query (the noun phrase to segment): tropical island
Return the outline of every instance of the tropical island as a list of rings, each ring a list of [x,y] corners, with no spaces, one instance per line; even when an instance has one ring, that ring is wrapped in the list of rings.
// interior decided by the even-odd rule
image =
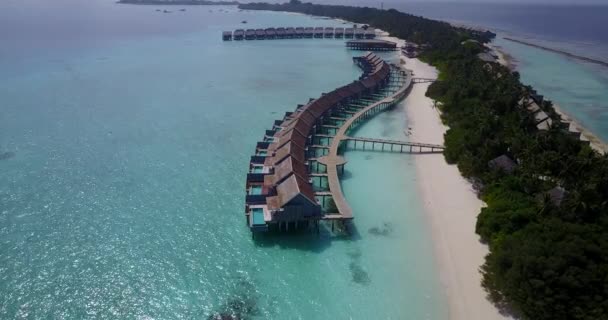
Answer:
[[[152,5],[237,5],[240,3],[237,1],[220,1],[198,0],[120,0],[116,3],[125,4]]]
[[[435,67],[439,72],[439,79],[430,86],[426,95],[436,101],[442,120],[449,128],[444,137],[445,150],[444,155],[448,163],[457,165],[460,173],[470,181],[485,204],[481,211],[469,213],[477,216],[476,232],[490,249],[482,267],[483,285],[493,302],[502,310],[523,319],[604,319],[608,317],[608,295],[606,280],[608,276],[608,260],[604,254],[608,249],[608,157],[592,148],[588,141],[581,141],[580,133],[570,131],[569,126],[548,100],[520,81],[519,74],[498,63],[479,59],[488,49],[484,46],[493,39],[494,34],[452,26],[446,23],[406,14],[395,10],[313,4],[293,1],[283,4],[252,3],[239,5],[239,9],[283,11],[336,18],[381,29],[393,36],[419,45],[419,59]]]

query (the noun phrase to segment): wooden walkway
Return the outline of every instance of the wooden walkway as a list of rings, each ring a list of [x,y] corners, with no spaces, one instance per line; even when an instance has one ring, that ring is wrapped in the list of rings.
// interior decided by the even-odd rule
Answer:
[[[348,120],[344,122],[331,141],[329,152],[327,155],[317,159],[318,162],[326,166],[327,170],[328,186],[338,212],[337,214],[332,214],[333,219],[349,219],[353,218],[352,210],[345,198],[339,180],[338,172],[343,171],[343,167],[346,162],[344,158],[338,154],[343,141],[351,137],[346,134],[353,126],[394,105],[408,93],[412,83],[411,73],[407,72],[406,78],[399,88],[393,95],[369,105],[355,113]]]
[[[438,81],[437,79],[425,78],[413,78],[412,81],[414,83],[429,83],[433,82]]]
[[[342,191],[338,173],[343,172],[346,161],[340,154],[341,149],[351,147],[356,149],[359,145],[362,149],[369,150],[376,150],[376,145],[380,146],[380,151],[384,151],[418,153],[442,153],[445,147],[441,145],[413,142],[347,136],[347,132],[360,123],[393,106],[407,95],[411,87],[415,83],[432,82],[436,79],[412,78],[411,72],[407,71],[405,81],[400,83],[396,92],[392,95],[376,102],[368,101],[373,103],[362,108],[356,112],[352,112],[352,116],[344,121],[332,138],[329,148],[328,154],[317,159],[318,163],[325,165],[327,169],[326,174],[329,191],[318,192],[317,195],[322,196],[331,196],[338,212],[325,215],[324,220],[341,220],[353,218],[352,210],[346,200]],[[371,149],[365,149],[368,144],[371,144]],[[351,114],[351,112],[342,112]]]
[[[359,147],[363,150],[368,150],[372,151],[376,150],[376,145],[381,146],[380,151],[383,151],[417,153],[442,153],[445,147],[441,145],[392,140],[378,139],[373,138],[353,137],[345,136],[342,140],[347,142],[350,141],[354,141],[350,145],[346,142],[346,147],[351,147],[357,150],[357,142],[359,142]],[[366,149],[366,145],[371,144],[371,149]],[[385,148],[387,146],[390,148]]]

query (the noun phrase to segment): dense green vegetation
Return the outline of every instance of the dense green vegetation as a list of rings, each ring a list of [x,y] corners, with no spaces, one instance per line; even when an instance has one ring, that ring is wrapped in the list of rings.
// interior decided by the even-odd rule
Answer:
[[[340,18],[377,27],[405,40],[428,45],[421,58],[440,69],[442,81],[433,83],[426,94],[440,102],[444,122],[451,127],[445,136],[447,162],[457,164],[464,176],[474,181],[487,205],[478,216],[477,232],[491,247],[483,267],[484,285],[495,302],[526,319],[583,319],[587,320],[608,319],[608,204],[608,157],[600,155],[556,125],[547,131],[537,130],[533,116],[517,103],[528,93],[519,80],[519,75],[497,64],[481,62],[476,55],[484,49],[480,44],[491,40],[492,34],[454,28],[446,24],[390,10],[305,4],[294,1],[283,5],[260,4],[240,5],[244,9],[287,11]],[[488,167],[488,162],[501,155],[507,155],[519,164],[511,174]],[[568,192],[560,205],[553,201],[548,192],[558,185]],[[559,118],[548,101],[541,106],[553,119],[555,124],[559,123]]]

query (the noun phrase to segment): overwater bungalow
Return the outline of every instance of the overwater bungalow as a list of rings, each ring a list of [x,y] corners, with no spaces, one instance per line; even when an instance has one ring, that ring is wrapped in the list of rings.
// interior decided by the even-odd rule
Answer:
[[[306,27],[304,30],[304,37],[307,38],[313,38],[314,34],[314,28],[312,27]]]
[[[294,28],[293,27],[289,27],[285,29],[285,38],[290,38],[288,39],[295,38],[296,34],[296,32]]]
[[[238,29],[234,31],[233,35],[233,39],[236,40],[243,40],[244,38],[245,31],[242,29]]]
[[[302,27],[296,27],[294,31],[294,38],[303,38],[304,36],[304,28]]]
[[[324,28],[322,27],[317,27],[315,28],[314,29],[314,38],[323,38],[324,32]]]
[[[265,39],[270,39],[268,40],[276,39],[277,37],[276,29],[274,28],[266,28],[265,31]]]
[[[247,29],[245,33],[245,39],[248,40],[255,40],[256,38],[256,31],[253,29]]]
[[[262,40],[266,38],[266,33],[264,29],[256,29],[255,32],[255,39],[260,40]]]
[[[338,39],[340,39],[344,37],[344,28],[340,27],[336,28],[335,27],[334,33],[334,37]]]
[[[314,27],[306,27],[305,30],[305,37],[308,38],[314,38],[315,32]]]
[[[354,28],[346,28],[344,31],[344,38],[349,39],[355,38],[354,37]]]
[[[282,27],[280,27],[276,29],[276,35],[277,39],[282,39],[286,38],[286,29]]]
[[[389,41],[384,40],[368,39],[363,40],[350,40],[346,42],[346,47],[353,50],[377,51],[393,51],[397,49],[396,43]]]
[[[266,175],[264,181],[264,185],[266,185],[275,188],[280,184],[286,180],[291,174],[295,173],[303,179],[305,179],[304,177],[308,175],[307,165],[299,161],[292,157],[286,157],[283,161],[279,162],[276,166],[273,166],[271,174]]]
[[[334,28],[332,27],[326,27],[324,30],[324,38],[333,38],[334,36]]]
[[[232,32],[230,31],[224,31],[222,35],[223,42],[224,41],[228,41],[232,40]]]
[[[356,28],[358,29],[354,29],[354,38],[359,39],[363,39],[365,35],[365,31],[364,29]]]
[[[390,72],[390,66],[370,52],[362,57],[353,58],[359,66],[364,67],[366,76],[359,80],[322,95],[316,99],[311,99],[306,105],[298,105],[295,112],[286,112],[282,120],[275,120],[272,130],[267,130],[263,141],[256,143],[256,155],[251,157],[250,166],[246,184],[246,204],[245,209],[248,227],[255,233],[268,230],[272,228],[282,230],[315,223],[324,218],[343,220],[352,219],[352,214],[348,213],[344,216],[332,212],[329,217],[325,215],[312,187],[311,161],[316,163],[315,136],[319,135],[319,128],[335,121],[332,116],[340,113],[344,104],[349,101],[359,98],[362,93],[371,92],[388,83]]]
[[[365,39],[374,39],[376,36],[375,30],[373,29],[370,29],[366,30],[364,35]]]

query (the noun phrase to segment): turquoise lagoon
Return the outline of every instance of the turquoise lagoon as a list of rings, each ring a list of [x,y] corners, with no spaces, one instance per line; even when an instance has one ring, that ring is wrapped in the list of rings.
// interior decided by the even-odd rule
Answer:
[[[413,156],[354,151],[346,153],[349,162],[343,188],[356,213],[354,237],[335,237],[326,225],[319,236],[313,233],[269,238],[254,243],[244,221],[244,179],[255,144],[274,120],[295,106],[360,76],[341,40],[284,40],[257,42],[221,42],[220,31],[242,27],[271,26],[329,26],[341,23],[299,15],[263,12],[247,13],[228,7],[187,7],[187,12],[159,13],[154,6],[119,6],[110,1],[28,1],[0,3],[0,39],[4,42],[0,55],[0,152],[14,152],[14,157],[0,161],[0,319],[204,319],[216,312],[235,312],[244,319],[446,319],[446,309],[432,255],[432,247],[416,192]],[[405,118],[402,107],[378,116],[355,133],[373,137],[404,138]]]

